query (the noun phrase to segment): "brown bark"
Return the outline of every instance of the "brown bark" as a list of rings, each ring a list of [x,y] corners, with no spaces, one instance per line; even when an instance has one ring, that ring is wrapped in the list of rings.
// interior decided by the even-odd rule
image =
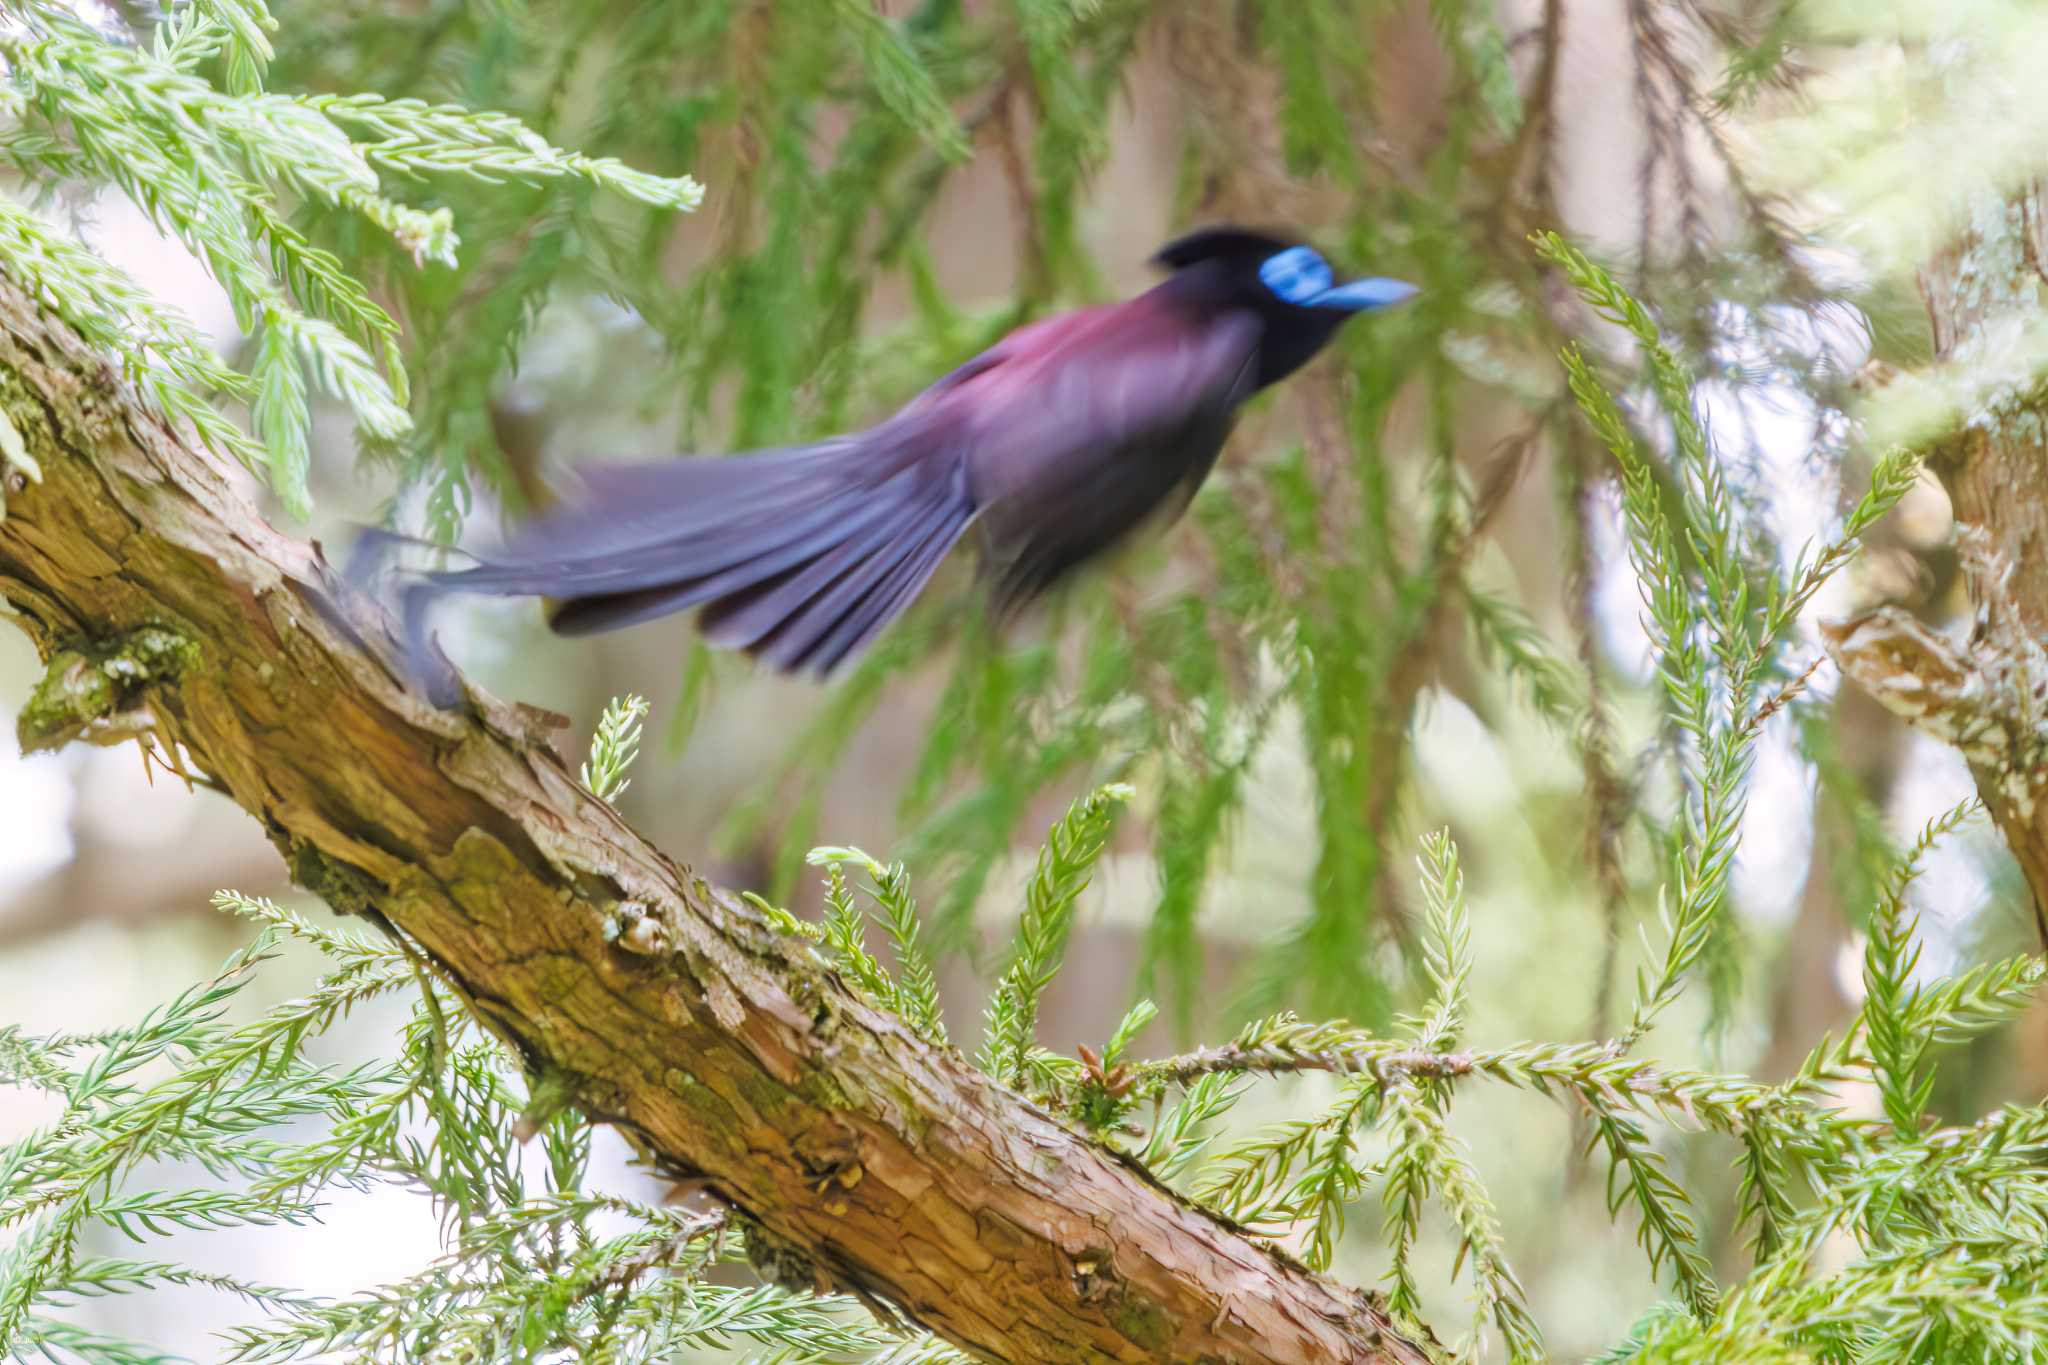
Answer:
[[[437,711],[395,679],[388,621],[352,599],[314,548],[265,525],[222,458],[187,444],[137,406],[109,367],[11,284],[0,280],[0,401],[42,477],[9,470],[0,539],[0,590],[51,669],[20,722],[24,746],[149,735],[259,818],[299,881],[342,910],[375,910],[416,940],[487,1023],[596,1117],[619,1125],[677,1174],[691,1173],[759,1223],[786,1273],[875,1296],[967,1350],[1001,1361],[1423,1362],[1427,1352],[1396,1335],[1373,1297],[1318,1276],[1176,1197],[1121,1160],[853,996],[807,947],[651,847],[577,783],[540,734],[535,715],[472,691],[464,715]]]
[[[1949,493],[1959,527],[1985,538],[1975,555],[1966,544],[1964,562],[1978,612],[1973,641],[1989,691],[2002,698],[2011,742],[1992,756],[1970,755],[1983,797],[2023,869],[2037,906],[2048,906],[2048,658],[2041,643],[2048,638],[2048,435],[2039,392],[2027,392],[1997,400],[1936,449],[1932,465]],[[2043,260],[2048,260],[2040,186],[2032,186],[2006,206],[1987,233],[1969,233],[1921,275],[1939,361],[1967,360],[1992,326],[2007,320],[2016,308],[2030,325],[2038,319]]]
[[[1830,629],[1830,648],[1846,672],[1889,708],[1958,748],[1969,761],[1985,804],[2011,848],[2041,912],[2048,906],[2048,648],[2048,411],[2042,392],[2028,385],[1977,396],[1954,432],[1935,444],[1928,463],[1952,499],[1962,562],[1976,610],[1970,634],[1960,641],[1935,634],[1905,611],[1891,607]],[[2039,325],[2048,237],[2040,186],[2031,187],[2009,201],[1973,205],[1970,228],[1920,274],[1937,362],[1975,379],[2009,370],[2025,329]],[[2043,941],[2048,943],[2048,914],[2042,914]]]

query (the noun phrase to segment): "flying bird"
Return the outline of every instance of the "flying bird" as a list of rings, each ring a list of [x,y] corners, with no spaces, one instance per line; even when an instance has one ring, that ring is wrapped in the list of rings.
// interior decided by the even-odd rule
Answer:
[[[830,674],[908,607],[955,544],[974,533],[995,611],[1003,616],[1038,596],[1161,510],[1176,515],[1211,471],[1244,401],[1310,360],[1352,315],[1402,302],[1416,287],[1382,277],[1339,282],[1325,257],[1301,241],[1230,226],[1198,231],[1167,244],[1153,259],[1169,277],[1137,297],[1028,324],[935,382],[886,421],[860,433],[732,457],[588,468],[583,497],[540,516],[470,568],[425,574],[407,597],[408,635],[420,659],[425,602],[446,591],[554,598],[550,627],[568,637],[612,630],[699,606],[699,629],[709,644],[743,650],[779,670]]]

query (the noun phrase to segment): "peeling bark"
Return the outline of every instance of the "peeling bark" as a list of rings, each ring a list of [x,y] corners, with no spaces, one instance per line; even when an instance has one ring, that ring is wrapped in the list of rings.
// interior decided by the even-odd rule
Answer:
[[[2016,821],[2031,822],[2045,796],[2043,759],[2048,759],[2048,650],[2017,624],[2022,611],[2010,592],[2011,566],[1989,548],[1988,537],[1977,527],[1964,525],[1958,531],[1961,566],[1981,601],[1975,629],[1965,640],[1948,637],[1899,607],[1885,606],[1848,621],[1822,624],[1825,644],[1847,673],[1888,710],[1956,748],[1974,768],[1987,801],[1999,797]]]
[[[594,1117],[618,1125],[668,1170],[697,1177],[760,1224],[786,1273],[876,1297],[976,1355],[1000,1361],[1425,1362],[1429,1352],[1396,1334],[1375,1297],[1322,1278],[1203,1212],[853,995],[807,946],[651,847],[578,783],[548,745],[538,714],[471,691],[463,714],[438,711],[399,683],[388,620],[351,597],[317,551],[266,526],[221,457],[190,445],[139,406],[108,365],[13,284],[0,279],[0,406],[24,441],[0,524],[0,592],[52,671],[21,723],[23,747],[142,735],[260,819],[298,881],[343,911],[375,911],[416,939],[485,1022]]]
[[[1976,611],[1968,639],[1955,642],[1933,634],[1895,611],[1837,626],[1832,648],[1847,673],[1916,725],[1957,746],[1969,761],[1980,793],[2026,877],[2048,943],[2048,650],[2048,399],[2031,373],[1985,391],[1982,384],[2007,374],[2042,317],[2048,255],[2048,206],[2038,183],[2007,199],[1988,193],[1969,205],[1968,222],[1953,243],[1919,275],[1939,364],[1967,374],[1980,388],[1954,432],[1934,445],[1928,464],[1951,496],[1964,568]]]

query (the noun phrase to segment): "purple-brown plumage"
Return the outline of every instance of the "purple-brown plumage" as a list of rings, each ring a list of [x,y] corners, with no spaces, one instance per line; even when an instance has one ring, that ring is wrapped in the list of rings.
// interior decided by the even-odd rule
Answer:
[[[1337,285],[1314,251],[1275,236],[1224,227],[1182,237],[1155,257],[1171,276],[1137,298],[1028,324],[935,383],[888,420],[862,433],[740,457],[588,469],[583,499],[540,517],[471,569],[430,575],[408,604],[419,644],[419,607],[437,590],[556,598],[551,627],[568,636],[613,629],[701,605],[700,630],[711,644],[743,649],[779,669],[830,673],[909,605],[956,542],[973,530],[998,612],[1023,605],[1159,512],[1177,513],[1211,470],[1243,401],[1308,361],[1351,313],[1396,302],[1415,291],[1392,280]]]

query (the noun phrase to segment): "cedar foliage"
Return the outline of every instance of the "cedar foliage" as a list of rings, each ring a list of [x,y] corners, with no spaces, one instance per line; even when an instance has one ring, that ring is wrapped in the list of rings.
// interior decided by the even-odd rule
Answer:
[[[1150,50],[1218,79],[1188,95],[1173,224],[1314,189],[1323,241],[1336,257],[1417,280],[1417,307],[1350,332],[1304,386],[1297,436],[1273,402],[1186,526],[1135,568],[1077,588],[1035,643],[993,639],[940,601],[891,631],[792,744],[775,789],[738,804],[728,837],[777,839],[779,885],[763,889],[782,927],[925,1038],[949,1038],[933,957],[976,948],[973,916],[1028,815],[1049,794],[1074,798],[1046,836],[981,1025],[980,1065],[1144,1164],[1186,1196],[1328,1268],[1362,1222],[1385,1248],[1390,1303],[1416,1320],[1441,1301],[1415,1254],[1426,1227],[1441,1228],[1471,1290],[1471,1342],[1517,1362],[1547,1357],[1491,1188],[1455,1127],[1456,1102],[1485,1082],[1547,1095],[1575,1124],[1666,1302],[1611,1334],[1609,1360],[2032,1359],[2044,1330],[2040,1235],[2048,1107],[1933,1118],[1938,1051],[1999,1027],[2035,998],[2034,954],[1916,972],[1914,870],[1966,804],[1902,853],[1835,749],[1793,639],[1802,610],[1913,482],[1910,450],[1820,452],[1864,486],[1824,547],[1789,558],[1773,542],[1754,484],[1714,442],[1692,365],[1727,340],[1725,303],[1811,296],[1784,227],[1749,202],[1737,243],[1746,274],[1665,261],[1647,220],[1634,264],[1650,308],[1589,255],[1548,233],[1548,164],[1514,159],[1549,137],[1532,97],[1556,73],[1517,65],[1491,6],[1440,0],[1427,6],[1452,84],[1434,142],[1403,175],[1379,158],[1374,41],[1389,7],[1350,0],[1239,0],[1171,18],[1153,0],[927,0],[884,18],[866,0],[703,0],[686,6],[347,2],[271,17],[262,0],[190,0],[98,29],[53,3],[0,34],[9,99],[0,154],[30,192],[111,184],[186,244],[224,287],[249,340],[222,362],[185,321],[78,244],[25,196],[0,200],[0,259],[167,412],[262,471],[290,512],[310,502],[315,394],[349,413],[396,523],[452,539],[481,505],[517,512],[528,495],[489,420],[548,308],[602,295],[659,343],[655,381],[633,398],[689,445],[732,449],[846,428],[1048,307],[1109,290],[1085,243],[1090,198],[1123,91]],[[60,1097],[63,1117],[0,1152],[0,1349],[56,1359],[146,1361],[150,1348],[96,1335],[65,1314],[81,1298],[201,1282],[242,1298],[252,1321],[226,1344],[231,1358],[646,1359],[733,1345],[790,1361],[937,1361],[954,1357],[861,1308],[766,1282],[733,1289],[714,1268],[748,1259],[736,1219],[684,1215],[584,1189],[588,1131],[526,1080],[393,945],[320,927],[290,910],[224,894],[260,930],[212,979],[93,1037],[0,1031],[0,1079]],[[1412,842],[1412,715],[1436,665],[1462,657],[1492,672],[1467,697],[1491,722],[1534,719],[1570,753],[1586,791],[1572,816],[1620,940],[1640,906],[1646,949],[1625,1014],[1595,1010],[1597,1040],[1500,1043],[1476,1036],[1474,981],[1489,940],[1467,905],[1463,854],[1447,831]],[[1867,920],[1864,1006],[1784,1082],[1642,1055],[1671,1019],[1727,1021],[1758,952],[1729,905],[1751,766],[1784,712],[1820,773],[1823,815],[1850,845],[1843,900]],[[147,1243],[167,1230],[311,1220],[323,1189],[400,1182],[433,1201],[445,1254],[413,1279],[338,1301],[94,1247],[101,1229]],[[1235,983],[1228,1025],[1199,1008],[1204,893],[1239,829],[1261,755],[1293,743],[1304,756],[1314,812],[1297,892],[1304,905]],[[1051,1047],[1039,1004],[1057,975],[1080,898],[1125,804],[1149,841],[1159,881],[1135,1004],[1101,1050]],[[1600,573],[1592,529],[1609,488],[1639,591],[1655,679],[1646,689],[1603,661],[1584,601],[1562,612],[1508,582],[1483,545],[1504,498],[1525,477],[1553,481],[1580,579]],[[924,747],[901,798],[900,862],[823,847],[805,798],[888,694],[913,669],[945,672]],[[1007,297],[964,306],[941,290],[927,231],[944,191],[982,156],[1005,164],[1017,200],[1020,263]],[[1645,6],[1645,103],[1679,122],[1782,81],[1790,6],[1747,28],[1701,13],[1714,71],[1690,66]],[[416,1012],[394,1055],[353,1070],[309,1061],[304,1046],[367,998],[415,992]],[[331,962],[305,998],[231,1026],[221,1013],[286,937],[308,941]],[[608,798],[623,792],[646,706],[632,697],[607,712],[584,781]],[[1163,1003],[1182,1044],[1250,1018],[1226,1043],[1143,1057],[1137,1048]],[[679,669],[678,715],[739,671],[698,651]],[[821,924],[775,909],[801,868],[822,866]],[[1270,146],[1233,128],[1234,102],[1271,92]],[[911,315],[885,327],[867,305],[884,280],[907,281]],[[1484,410],[1510,435],[1477,459],[1461,414]],[[1229,1122],[1257,1094],[1295,1110],[1263,1130]],[[681,228],[710,184],[720,221],[703,238]],[[181,1189],[156,1163],[195,1160],[215,1180]],[[538,1189],[511,1135],[539,1125]],[[1624,953],[1601,955],[1601,1000],[1620,993]],[[1325,1104],[1284,1086],[1316,1072],[1335,1081]],[[1872,1085],[1881,1113],[1841,1103],[1844,1086]],[[1172,572],[1198,590],[1127,590]]]

